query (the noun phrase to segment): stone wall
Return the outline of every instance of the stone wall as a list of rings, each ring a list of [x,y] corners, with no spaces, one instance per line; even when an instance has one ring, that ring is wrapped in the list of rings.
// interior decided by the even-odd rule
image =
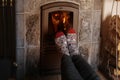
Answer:
[[[37,68],[38,70],[38,65],[40,54],[40,6],[46,3],[54,1],[65,1],[76,2],[80,4],[80,12],[79,10],[80,19],[79,23],[80,23],[78,34],[79,38],[78,42],[79,46],[79,50],[83,56],[91,65],[94,69],[97,69],[98,60],[100,41],[100,32],[101,14],[101,0],[16,0],[16,29],[17,33],[16,37],[17,43],[17,54],[16,52],[18,66],[18,70],[17,72],[18,78],[24,76],[23,73],[32,73],[31,69],[35,70],[32,72],[36,71]]]

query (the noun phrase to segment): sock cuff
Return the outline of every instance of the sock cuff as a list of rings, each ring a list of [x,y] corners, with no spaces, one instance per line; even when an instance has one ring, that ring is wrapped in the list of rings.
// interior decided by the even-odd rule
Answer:
[[[57,38],[65,34],[62,32],[57,32],[55,36],[55,38]]]
[[[74,29],[72,28],[71,27],[68,31],[68,35],[70,33],[76,33]]]

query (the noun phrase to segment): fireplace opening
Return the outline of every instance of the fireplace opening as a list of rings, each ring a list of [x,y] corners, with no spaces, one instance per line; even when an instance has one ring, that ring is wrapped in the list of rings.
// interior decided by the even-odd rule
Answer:
[[[73,27],[73,12],[67,11],[54,11],[49,13],[48,27],[48,32],[49,34],[53,34],[58,31],[59,27],[60,27],[61,30],[62,28],[63,32],[67,33],[66,32],[69,27]],[[61,22],[62,25],[63,23],[63,27],[61,26],[59,26]]]
[[[60,66],[62,54],[60,53],[56,47],[54,39],[55,38],[55,34],[59,29],[63,31],[66,35],[67,30],[71,27],[75,29],[75,30],[77,34],[79,23],[78,24],[79,20],[79,5],[74,3],[68,2],[64,2],[60,1],[62,2],[55,2],[46,4],[42,6],[41,7],[41,20],[40,24],[41,22],[41,26],[40,30],[41,28],[40,44],[40,70],[41,74],[45,74],[60,73]],[[63,26],[60,26],[61,25]]]
[[[41,52],[42,50],[41,54],[42,52],[41,59],[41,68],[44,69],[44,68],[48,70],[54,69],[59,70],[58,67],[59,69],[60,65],[61,54],[56,47],[54,39],[55,35],[55,34],[58,30],[58,26],[62,28],[63,32],[66,32],[68,28],[73,26],[73,12],[67,11],[52,11],[54,12],[49,12],[48,15],[48,29],[46,33],[43,37],[41,44],[42,44],[41,47]],[[63,24],[63,27],[59,26],[59,25]],[[69,24],[70,26],[67,25]]]
[[[73,27],[73,12],[67,11],[52,11],[54,12],[49,12],[48,17],[48,30],[45,36],[45,38],[49,44],[46,45],[53,45],[51,46],[55,45],[54,41],[55,33],[60,29],[61,30],[66,34],[68,29],[71,27]]]

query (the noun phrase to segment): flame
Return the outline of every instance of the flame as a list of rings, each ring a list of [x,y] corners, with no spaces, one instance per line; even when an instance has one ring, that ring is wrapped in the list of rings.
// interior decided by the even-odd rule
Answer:
[[[66,20],[64,16],[63,21],[64,24]]]
[[[57,28],[60,22],[62,22],[64,25],[64,30],[66,30],[67,26],[66,26],[69,22],[70,14],[69,16],[68,12],[66,12],[62,11],[64,12],[60,12],[54,13],[52,15],[52,19],[51,19],[54,26],[54,30],[57,31]]]

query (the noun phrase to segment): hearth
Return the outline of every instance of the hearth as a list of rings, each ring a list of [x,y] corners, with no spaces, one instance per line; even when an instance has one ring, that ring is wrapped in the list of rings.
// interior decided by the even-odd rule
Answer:
[[[58,28],[64,29],[63,30],[65,34],[66,32],[69,27],[73,27],[76,31],[77,32],[79,24],[78,21],[79,23],[79,4],[78,4],[71,2],[65,2],[59,1],[61,2],[54,2],[46,4],[42,6],[41,7],[41,27],[40,48],[41,51],[40,56],[40,68],[41,72],[48,73],[59,73],[60,71],[60,66],[61,54],[57,49],[54,42],[54,35],[56,32]],[[65,27],[58,27],[58,25],[60,22],[65,25],[63,26]]]

